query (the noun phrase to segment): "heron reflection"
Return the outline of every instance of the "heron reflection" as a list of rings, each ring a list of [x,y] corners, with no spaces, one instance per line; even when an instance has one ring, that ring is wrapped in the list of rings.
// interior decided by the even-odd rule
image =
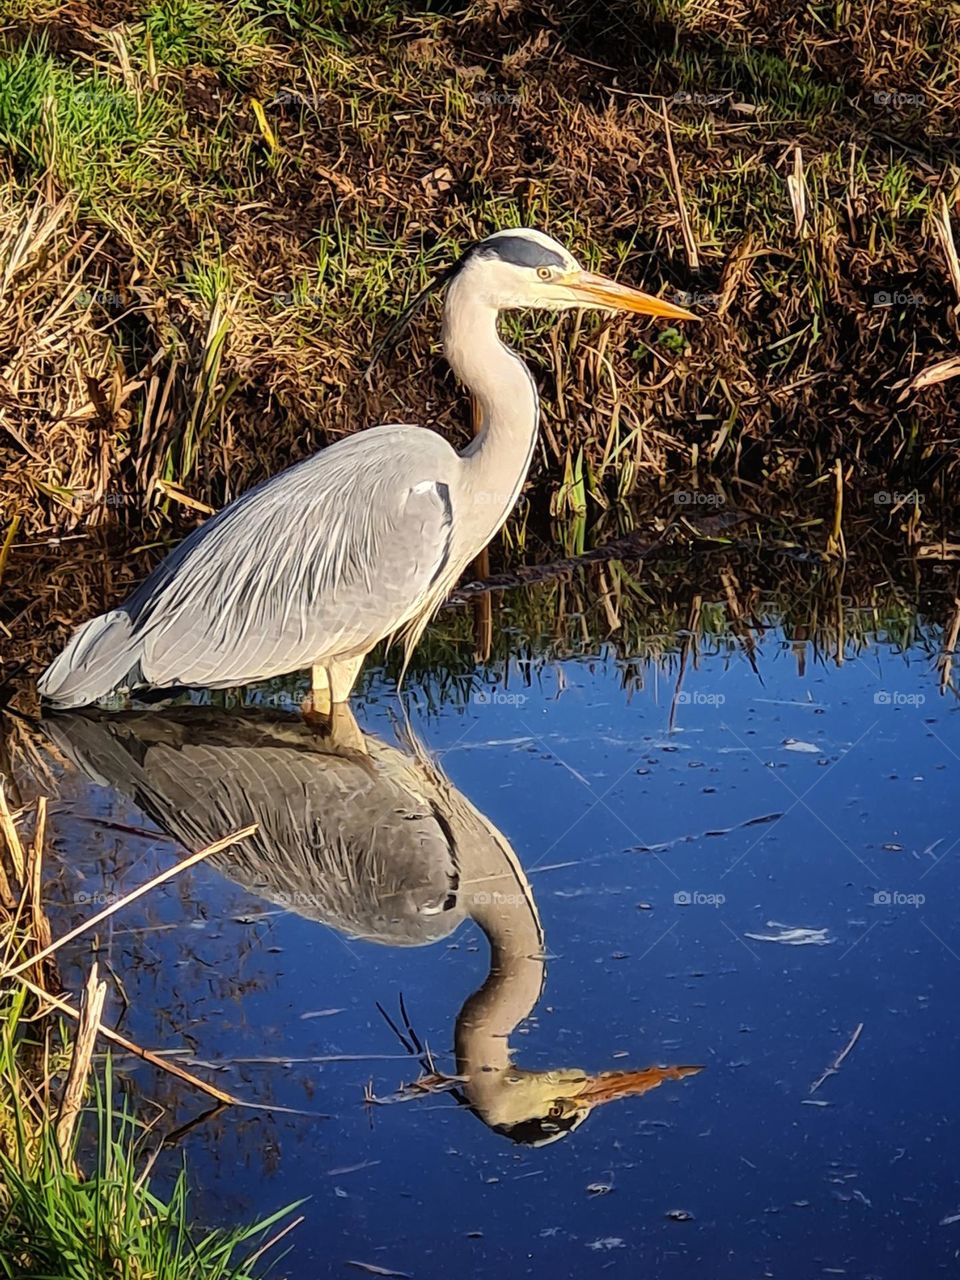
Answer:
[[[63,715],[45,723],[52,742],[92,781],[124,793],[166,833],[189,848],[200,848],[255,820],[258,832],[228,852],[210,858],[223,874],[253,894],[355,938],[393,946],[422,946],[450,936],[466,918],[475,920],[490,944],[490,972],[481,987],[467,999],[457,1018],[454,1038],[457,1074],[455,1095],[493,1130],[519,1143],[541,1145],[566,1136],[599,1104],[640,1094],[701,1070],[695,1066],[671,1066],[590,1074],[578,1069],[531,1071],[514,1063],[509,1037],[537,1006],[545,983],[544,934],[531,886],[517,856],[503,834],[458,791],[412,737],[407,751],[360,732],[347,707],[341,708],[323,739],[300,720],[257,712],[227,714],[191,706],[188,716],[172,711],[115,716]]]

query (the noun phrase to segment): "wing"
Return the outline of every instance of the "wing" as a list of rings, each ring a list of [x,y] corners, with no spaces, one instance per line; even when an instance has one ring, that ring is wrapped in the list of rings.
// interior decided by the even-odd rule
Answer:
[[[212,862],[223,874],[252,893],[349,934],[396,945],[424,945],[447,935],[464,919],[455,851],[444,815],[423,791],[408,756],[371,737],[368,757],[316,749],[313,734],[298,720],[245,719],[226,714],[214,717],[110,716],[98,720],[79,715],[56,716],[43,723],[46,734],[62,753],[95,782],[128,796],[161,829],[189,849],[201,848],[254,821],[258,831]]]
[[[141,647],[141,675],[157,687],[179,683],[224,686],[285,673],[316,663],[366,652],[416,614],[449,561],[452,530],[451,487],[461,460],[451,447],[435,433],[417,427],[391,426],[367,430],[343,440],[241,496],[194,533],[147,580],[125,604]]]

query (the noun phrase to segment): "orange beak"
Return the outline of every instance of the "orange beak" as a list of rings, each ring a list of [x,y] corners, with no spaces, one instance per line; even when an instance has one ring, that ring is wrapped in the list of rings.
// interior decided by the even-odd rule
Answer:
[[[592,1106],[630,1096],[639,1096],[657,1087],[667,1080],[677,1080],[700,1073],[703,1066],[685,1066],[655,1067],[642,1070],[622,1072],[605,1072],[590,1079],[585,1087],[576,1097],[577,1102],[583,1101]]]
[[[566,282],[568,288],[586,304],[615,311],[626,311],[675,320],[699,320],[698,316],[680,307],[602,276],[584,271]]]

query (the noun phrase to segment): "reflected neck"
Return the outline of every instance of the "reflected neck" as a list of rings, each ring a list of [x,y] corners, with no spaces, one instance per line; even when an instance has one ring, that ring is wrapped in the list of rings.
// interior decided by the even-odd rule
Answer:
[[[455,1040],[458,1073],[481,1085],[486,1073],[502,1072],[510,1066],[509,1036],[532,1011],[541,995],[545,976],[542,929],[532,893],[516,854],[498,831],[496,841],[483,841],[486,851],[497,852],[497,865],[475,870],[461,884],[461,902],[471,917],[480,926],[490,945],[490,972],[480,989],[467,999],[457,1019]]]

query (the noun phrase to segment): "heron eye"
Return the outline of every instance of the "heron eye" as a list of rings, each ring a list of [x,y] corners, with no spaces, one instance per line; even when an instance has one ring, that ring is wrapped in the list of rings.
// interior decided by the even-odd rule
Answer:
[[[546,266],[542,266],[536,270],[540,279],[545,281],[550,279],[552,275],[552,272],[550,268]]]
[[[556,1119],[561,1118],[563,1114],[563,1107],[559,1104],[553,1104],[549,1109],[548,1114],[549,1118]]]

